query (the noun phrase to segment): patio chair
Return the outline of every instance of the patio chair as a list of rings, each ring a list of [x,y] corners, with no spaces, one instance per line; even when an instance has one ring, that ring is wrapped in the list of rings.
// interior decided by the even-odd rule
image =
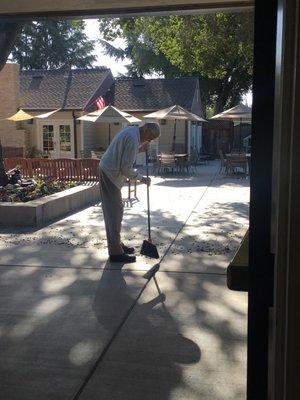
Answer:
[[[224,173],[227,174],[228,172],[228,160],[226,159],[225,158],[222,151],[223,150],[219,150],[220,160],[220,166],[219,173],[221,174],[224,169]]]
[[[190,157],[190,161],[191,167],[196,173],[197,171],[197,167],[201,165],[205,165],[209,162],[208,161],[204,155],[203,157],[197,149],[192,149]]]
[[[158,172],[167,172],[171,170],[172,172],[173,173],[176,168],[176,163],[174,154],[168,154],[162,153],[160,156],[160,161],[159,168]]]
[[[205,156],[202,156],[199,151],[195,148],[192,148],[191,150],[190,159],[190,163],[191,167],[195,170],[197,170],[197,166],[207,164],[208,162]]]
[[[233,154],[227,160],[227,169],[229,173],[233,174],[237,174],[241,170],[244,175],[247,175],[248,165],[246,154]]]
[[[179,172],[184,172],[186,171],[187,173],[190,172],[191,168],[192,168],[192,164],[190,160],[188,160],[188,155],[180,157],[176,156],[176,153],[175,156],[175,160],[178,173]]]
[[[161,159],[160,155],[156,155],[155,157],[151,159],[152,163],[152,173],[153,175],[157,175],[160,169],[161,163]]]
[[[212,159],[211,155],[210,155],[205,152],[203,146],[198,152],[197,150],[198,154],[198,162],[203,164],[208,165],[210,160],[212,160]]]

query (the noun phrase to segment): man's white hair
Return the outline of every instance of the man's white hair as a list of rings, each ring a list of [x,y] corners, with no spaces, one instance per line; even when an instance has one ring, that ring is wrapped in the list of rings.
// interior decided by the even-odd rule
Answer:
[[[150,122],[146,122],[148,123],[145,123],[142,127],[147,130],[151,130],[151,131],[156,133],[158,137],[160,134],[160,127],[158,123]]]

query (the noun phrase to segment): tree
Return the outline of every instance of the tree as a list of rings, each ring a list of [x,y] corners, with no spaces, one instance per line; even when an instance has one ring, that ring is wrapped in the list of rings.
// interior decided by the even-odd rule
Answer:
[[[1,48],[0,57],[0,72],[6,63],[10,53],[15,43],[15,42],[19,37],[20,36],[23,25],[22,23],[9,22],[5,22],[4,21],[0,22],[0,50]]]
[[[140,76],[151,73],[157,73],[167,77],[189,75],[198,77],[200,81],[203,101],[205,108],[213,108],[216,113],[239,102],[242,96],[250,90],[252,82],[253,35],[253,13],[241,13],[231,14],[217,13],[212,15],[153,17],[107,19],[100,19],[100,30],[105,40],[104,43],[107,53],[117,58],[129,57],[132,62],[128,69],[128,74]],[[114,48],[108,41],[112,40],[120,36],[126,40],[126,46],[124,50]]]
[[[20,39],[16,44],[12,52],[12,56],[13,60],[19,63],[21,69],[54,69],[66,66],[80,68],[91,67],[96,58],[92,53],[94,49],[94,41],[88,39],[84,31],[85,25],[84,21],[72,21],[67,20],[63,21],[42,21],[27,23],[24,27]]]

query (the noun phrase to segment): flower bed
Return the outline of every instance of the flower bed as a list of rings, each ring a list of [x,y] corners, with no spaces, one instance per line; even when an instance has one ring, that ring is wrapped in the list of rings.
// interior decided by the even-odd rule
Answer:
[[[14,184],[10,183],[4,187],[0,187],[0,202],[23,202],[23,203],[63,191],[64,190],[72,188],[78,185],[79,183],[71,181],[61,181],[50,178],[44,179],[35,178],[37,179],[33,179],[25,180],[23,179]]]

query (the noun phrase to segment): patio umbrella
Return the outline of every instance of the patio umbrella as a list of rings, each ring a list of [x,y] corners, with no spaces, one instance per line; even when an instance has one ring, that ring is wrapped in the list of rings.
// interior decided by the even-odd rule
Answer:
[[[34,117],[30,114],[22,110],[19,110],[18,112],[11,116],[7,118],[4,119],[15,122],[23,121],[33,119]]]
[[[122,111],[110,105],[104,108],[88,114],[84,116],[77,118],[79,120],[91,122],[104,122],[108,123],[109,128],[108,135],[108,144],[110,144],[111,138],[111,134],[110,127],[111,123],[119,122],[136,123],[141,122],[141,120],[135,117],[128,113]]]
[[[60,110],[61,109],[58,109],[45,113],[37,115],[35,115],[35,116],[28,113],[21,109],[18,112],[11,116],[5,119],[10,121],[17,122],[24,121],[36,118],[41,118],[39,119],[46,118],[47,118],[53,114]]]
[[[216,115],[211,118],[212,119],[225,120],[231,120],[235,122],[239,122],[240,126],[239,134],[240,138],[240,145],[241,143],[241,126],[242,122],[246,122],[250,123],[252,119],[252,109],[249,107],[241,103],[236,106]]]
[[[168,108],[159,110],[155,112],[148,114],[143,117],[146,119],[154,119],[159,120],[163,119],[170,120],[174,120],[173,143],[173,149],[175,152],[176,130],[177,120],[197,121],[201,122],[205,122],[206,120],[199,116],[188,111],[182,107],[178,105],[174,105]]]
[[[61,110],[62,109],[57,109],[55,110],[41,114],[34,116],[34,118],[43,119],[45,119],[49,117],[55,113]]]

